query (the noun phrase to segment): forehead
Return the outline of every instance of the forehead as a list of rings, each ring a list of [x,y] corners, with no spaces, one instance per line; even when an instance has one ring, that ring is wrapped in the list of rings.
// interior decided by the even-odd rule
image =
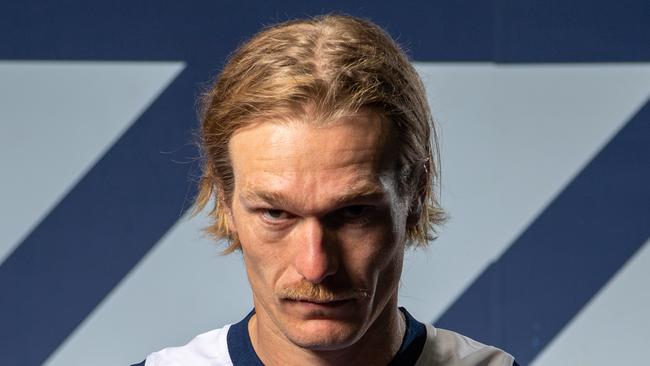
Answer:
[[[334,196],[342,191],[367,190],[379,190],[383,188],[383,177],[390,176],[394,165],[389,152],[391,141],[389,124],[374,113],[362,113],[324,124],[311,123],[307,121],[260,122],[236,131],[230,142],[229,149],[234,171],[236,190],[240,193],[262,191],[273,193],[286,194],[293,196],[304,201],[314,196]]]

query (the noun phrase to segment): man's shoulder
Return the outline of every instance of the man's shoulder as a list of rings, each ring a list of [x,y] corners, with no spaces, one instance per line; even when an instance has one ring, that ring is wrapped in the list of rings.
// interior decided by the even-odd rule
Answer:
[[[514,364],[514,357],[501,349],[483,344],[470,338],[453,331],[436,328],[434,326],[427,324],[427,340],[416,366],[435,365],[473,366],[477,365],[494,366],[510,366]]]
[[[209,366],[231,366],[232,364],[228,349],[227,338],[229,329],[231,325],[226,326],[200,334],[183,346],[165,348],[148,356],[145,361],[144,366],[177,366],[186,365]]]

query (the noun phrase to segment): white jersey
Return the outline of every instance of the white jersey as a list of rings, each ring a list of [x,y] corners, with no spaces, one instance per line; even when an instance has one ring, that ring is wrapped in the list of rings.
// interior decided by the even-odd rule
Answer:
[[[516,365],[512,356],[497,348],[485,345],[452,331],[442,329],[438,329],[431,325],[424,325],[418,322],[403,309],[407,320],[407,329],[402,346],[390,365],[441,366],[509,366]],[[207,332],[197,336],[184,346],[167,348],[149,355],[141,365],[148,366],[218,366],[263,365],[255,353],[248,335],[247,325],[252,313],[239,323],[227,325],[221,328]]]

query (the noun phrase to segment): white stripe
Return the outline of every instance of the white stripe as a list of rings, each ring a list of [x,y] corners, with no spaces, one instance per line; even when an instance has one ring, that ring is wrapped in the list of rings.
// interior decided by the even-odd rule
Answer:
[[[648,281],[650,265],[650,240],[648,240],[635,256],[627,263],[547,347],[534,362],[532,366],[555,365],[559,366],[588,365],[648,365],[648,348],[650,344],[650,292],[648,288]]]
[[[185,66],[179,62],[0,62],[0,166],[2,170],[2,187],[0,194],[0,264],[24,238],[94,164]]]
[[[442,154],[442,203],[452,217],[429,250],[412,252],[406,256],[400,302],[416,317],[426,322],[436,319],[492,261],[496,260],[501,254],[648,99],[650,95],[650,64],[618,64],[516,65],[419,63],[417,67],[423,75],[434,115],[441,124]]]

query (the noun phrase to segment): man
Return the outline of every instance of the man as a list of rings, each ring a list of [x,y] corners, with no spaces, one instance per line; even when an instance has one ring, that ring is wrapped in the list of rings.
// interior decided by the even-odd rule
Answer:
[[[513,356],[460,335],[417,322],[406,310],[398,308],[398,289],[405,249],[409,246],[425,246],[445,217],[433,193],[437,182],[436,137],[421,81],[403,53],[387,34],[370,22],[347,16],[324,16],[313,19],[288,22],[265,29],[235,52],[214,85],[204,96],[202,118],[203,176],[197,201],[198,210],[213,200],[213,225],[207,230],[217,238],[226,238],[230,243],[225,252],[241,250],[253,294],[254,310],[240,322],[198,336],[185,346],[165,349],[148,356],[144,365],[513,365]]]

